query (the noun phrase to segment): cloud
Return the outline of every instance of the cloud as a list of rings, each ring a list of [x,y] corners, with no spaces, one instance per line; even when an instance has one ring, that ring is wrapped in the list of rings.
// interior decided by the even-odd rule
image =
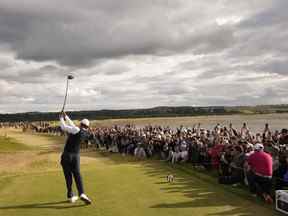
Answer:
[[[77,0],[49,1],[27,0],[25,4],[18,0],[1,0],[0,5],[0,111],[5,112],[32,111],[57,111],[63,102],[67,74],[72,74],[76,77],[70,84],[67,108],[76,110],[110,108],[134,108],[167,105],[233,105],[281,103],[286,102],[287,70],[288,38],[286,9],[288,5],[286,0],[268,0],[238,1],[223,0],[211,1],[195,1],[177,0],[173,1],[157,0],[138,1],[132,0],[115,1],[111,0]]]
[[[179,19],[179,15],[176,10],[182,11],[188,8],[190,13],[190,17],[198,21],[199,17],[206,17],[197,11],[197,7],[202,8],[209,4],[188,4],[183,1],[175,1],[175,3],[164,1],[154,1],[150,0],[144,2],[127,0],[121,1],[121,4],[110,1],[98,0],[94,2],[90,1],[81,2],[64,0],[59,3],[53,2],[47,3],[28,0],[24,7],[19,7],[19,2],[15,1],[0,3],[0,43],[8,44],[19,59],[38,61],[55,61],[64,65],[89,65],[98,59],[116,58],[131,55],[149,54],[156,55],[162,55],[166,53],[173,53],[186,50],[191,50],[197,53],[206,53],[210,51],[218,51],[229,47],[233,41],[233,29],[227,26],[219,26],[214,22],[203,25],[199,24],[192,28],[186,19]],[[63,4],[64,8],[58,8]]]
[[[285,9],[288,5],[288,2],[284,0],[276,0],[274,1],[273,1],[271,5],[270,5],[266,8],[261,10],[250,17],[241,23],[241,26],[247,28],[266,28],[270,26],[270,27],[274,25],[274,26],[278,24],[282,25],[285,24],[285,20],[287,20],[288,16]]]
[[[272,61],[271,61],[260,66],[257,69],[261,71],[265,71],[271,73],[280,74],[278,75],[283,75],[287,76],[288,74],[288,59],[283,60],[279,59],[276,60]]]

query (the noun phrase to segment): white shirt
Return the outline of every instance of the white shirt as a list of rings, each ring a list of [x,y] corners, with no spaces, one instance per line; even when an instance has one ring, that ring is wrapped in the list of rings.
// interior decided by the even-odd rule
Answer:
[[[80,128],[76,126],[75,125],[71,119],[66,115],[66,122],[65,121],[63,117],[60,117],[60,126],[63,131],[71,134],[77,134],[80,130]],[[66,123],[67,122],[67,125]]]

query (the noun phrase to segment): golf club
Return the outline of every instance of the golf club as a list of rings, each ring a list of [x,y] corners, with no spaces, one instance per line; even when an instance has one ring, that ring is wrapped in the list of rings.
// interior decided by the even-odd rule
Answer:
[[[67,97],[68,92],[69,80],[75,79],[74,78],[74,76],[70,75],[68,75],[67,78],[66,87],[66,91],[63,105],[61,113],[62,111],[63,113],[65,108]]]

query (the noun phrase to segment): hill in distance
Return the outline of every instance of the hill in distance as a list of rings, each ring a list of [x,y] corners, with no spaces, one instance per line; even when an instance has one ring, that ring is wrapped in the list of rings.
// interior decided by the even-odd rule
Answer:
[[[258,106],[236,106],[232,107],[224,106],[209,106],[205,107],[191,106],[181,106],[177,107],[167,106],[161,106],[152,108],[144,109],[103,110],[91,111],[67,111],[67,114],[71,115],[74,119],[78,119],[87,118],[95,120],[111,119],[128,118],[140,118],[163,117],[177,117],[190,116],[213,115],[249,114],[259,114],[280,113],[284,113],[288,112],[288,105],[260,105]],[[58,119],[59,112],[29,112],[25,113],[5,114],[0,114],[0,122],[38,121],[53,121]]]

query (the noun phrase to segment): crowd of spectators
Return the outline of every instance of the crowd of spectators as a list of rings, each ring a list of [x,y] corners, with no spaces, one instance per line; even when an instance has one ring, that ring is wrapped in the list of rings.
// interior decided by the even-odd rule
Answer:
[[[116,126],[109,128],[92,128],[93,136],[92,142],[99,148],[104,148],[112,152],[118,152],[124,155],[130,154],[140,159],[144,159],[150,157],[162,159],[173,164],[178,163],[190,163],[196,167],[201,167],[209,171],[217,171],[219,184],[242,184],[248,186],[252,194],[256,194],[262,197],[269,203],[273,202],[272,189],[281,189],[288,185],[288,158],[286,146],[288,143],[288,132],[286,128],[279,131],[271,131],[267,123],[261,132],[254,134],[250,131],[246,123],[243,123],[243,126],[239,129],[234,128],[232,124],[227,127],[218,124],[211,130],[202,128],[200,124],[192,128],[188,128],[181,126],[177,129],[173,129],[169,127],[153,126],[147,126],[143,128],[139,128],[132,125],[127,125],[123,127]]]
[[[264,198],[266,202],[271,203],[273,195],[272,191],[282,189],[288,185],[288,148],[286,148],[288,143],[288,129],[283,129],[280,131],[272,131],[267,123],[259,133],[252,133],[245,122],[239,130],[231,124],[228,127],[218,124],[211,129],[202,128],[200,124],[189,128],[181,126],[177,129],[173,129],[169,127],[155,126],[150,125],[140,128],[133,125],[94,128],[90,128],[91,133],[89,144],[94,147],[104,149],[111,152],[115,152],[125,155],[133,155],[137,158],[141,159],[152,158],[158,158],[173,164],[178,163],[190,163],[196,167],[201,167],[209,172],[217,171],[219,184],[242,184],[248,186],[252,194],[258,195]],[[47,123],[38,124],[33,125],[29,124],[21,127],[32,129],[37,132],[64,135],[58,126],[51,126]]]

